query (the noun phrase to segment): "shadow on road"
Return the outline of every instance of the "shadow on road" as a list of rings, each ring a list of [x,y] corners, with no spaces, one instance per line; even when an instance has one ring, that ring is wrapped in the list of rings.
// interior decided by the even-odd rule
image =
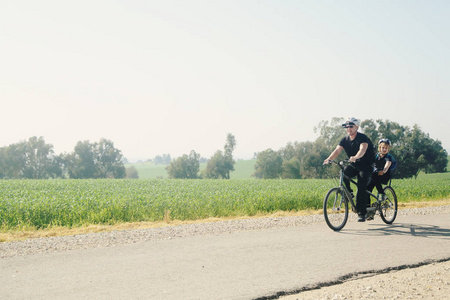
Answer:
[[[356,230],[352,229],[348,230],[343,230],[339,233],[345,234],[372,235],[377,236],[386,235],[407,235],[419,237],[432,238],[437,238],[446,240],[450,240],[450,229],[446,228],[442,228],[438,226],[426,224],[416,224],[398,223],[390,225],[380,224],[370,224],[371,228],[364,230]]]

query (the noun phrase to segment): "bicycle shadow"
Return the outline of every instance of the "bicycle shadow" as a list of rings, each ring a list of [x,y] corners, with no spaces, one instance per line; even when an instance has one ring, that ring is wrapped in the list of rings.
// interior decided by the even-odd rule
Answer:
[[[355,234],[379,236],[399,235],[419,237],[426,238],[437,238],[446,240],[450,240],[450,228],[443,228],[435,225],[423,224],[399,223],[389,225],[387,224],[370,224],[370,228],[366,230],[362,231],[353,229],[345,230],[341,231],[341,233],[347,233],[344,231],[354,231],[352,232],[347,232],[350,234]]]

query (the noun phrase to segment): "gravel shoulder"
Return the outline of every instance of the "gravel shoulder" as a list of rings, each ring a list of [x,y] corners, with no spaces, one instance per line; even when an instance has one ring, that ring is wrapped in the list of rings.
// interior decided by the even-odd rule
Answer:
[[[294,295],[281,297],[278,299],[288,300],[349,299],[447,299],[450,292],[450,260],[428,264],[419,267],[400,270],[378,275],[370,274],[363,278],[352,278],[342,283],[307,291]]]

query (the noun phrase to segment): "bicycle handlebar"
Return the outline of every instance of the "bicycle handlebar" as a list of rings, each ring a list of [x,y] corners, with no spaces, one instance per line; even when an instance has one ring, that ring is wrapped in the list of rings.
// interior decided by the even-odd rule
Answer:
[[[328,164],[334,163],[339,165],[346,164],[350,163],[349,160],[344,160],[337,162],[339,161],[333,160],[329,160],[329,163]],[[325,162],[323,165],[327,165]]]
[[[329,164],[333,163],[337,165],[342,169],[344,169],[344,166],[350,165],[354,167],[352,162],[351,162],[347,159],[345,160],[339,161],[339,162],[335,160],[329,160],[330,163]],[[327,165],[325,162],[323,165]]]

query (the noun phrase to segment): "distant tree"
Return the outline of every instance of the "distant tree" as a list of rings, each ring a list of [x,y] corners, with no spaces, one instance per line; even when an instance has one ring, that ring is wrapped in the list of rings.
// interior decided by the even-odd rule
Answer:
[[[230,179],[230,172],[234,171],[235,160],[233,158],[233,153],[236,146],[236,141],[234,135],[228,132],[227,137],[227,141],[224,147],[224,161],[223,165],[224,179]]]
[[[26,142],[19,142],[21,143],[12,144],[6,147],[0,148],[0,172],[1,178],[15,179],[19,179],[24,178],[24,171],[26,163]]]
[[[171,161],[171,163],[166,168],[169,178],[180,179],[195,179],[199,178],[199,162],[200,154],[197,154],[193,149],[189,155],[185,154],[177,159]]]
[[[109,140],[105,139],[101,139],[99,143],[94,144],[95,158],[96,165],[96,169],[95,178],[125,178],[126,172],[124,165],[122,161],[123,156],[120,150],[115,148],[113,142]]]
[[[383,138],[386,138],[395,143],[397,143],[402,140],[405,136],[406,132],[410,129],[395,122],[392,122],[388,120],[384,120],[378,119],[375,121],[370,119],[368,120],[364,120],[361,124],[361,129],[372,141],[374,145],[377,145],[378,141]]]
[[[292,157],[292,158],[288,160],[284,160],[282,163],[282,173],[281,177],[283,178],[290,179],[297,179],[302,178],[301,171],[301,163],[297,157]]]
[[[302,157],[301,152],[302,152],[301,148],[301,144],[297,142],[293,143],[289,142],[285,147],[280,149],[278,152],[282,159],[282,172],[281,177],[291,179],[298,179],[302,177],[301,172],[301,163]],[[263,164],[261,163],[265,163],[262,160],[258,163]],[[264,160],[268,162],[271,160]]]
[[[271,149],[266,150],[261,152],[257,156],[257,160],[255,166],[255,173],[252,175],[258,178],[265,179],[269,179],[280,178],[282,174],[283,170],[283,160],[281,154]]]
[[[398,177],[417,177],[420,171],[423,171],[427,173],[442,172],[447,172],[448,154],[442,146],[440,141],[437,141],[430,138],[429,134],[424,133],[416,124],[412,129],[407,128],[403,138],[399,143],[395,144],[392,152],[394,156],[399,162],[398,167],[395,173]]]
[[[171,161],[171,155],[169,154],[164,154],[161,156],[159,155],[154,157],[153,161],[156,165],[160,164],[169,165]]]
[[[294,179],[309,178],[325,178],[329,177],[329,168],[323,168],[321,165],[323,161],[329,154],[328,150],[323,139],[319,139],[315,142],[302,142],[288,143],[286,147],[282,148],[278,151],[283,160],[283,165],[282,163],[283,171],[281,177],[284,178]]]
[[[66,167],[68,174],[70,178],[79,179],[95,178],[96,170],[96,163],[95,144],[92,144],[88,141],[79,141],[76,145],[73,152],[65,156]]]
[[[227,140],[223,152],[219,150],[215,153],[207,163],[207,166],[204,172],[206,178],[217,179],[230,179],[230,172],[234,171],[234,167],[235,161],[233,158],[233,153],[236,145],[236,141],[234,136],[230,132],[227,135]]]
[[[131,179],[138,179],[139,177],[138,170],[133,166],[131,166],[126,168],[126,178]]]
[[[224,154],[226,157],[230,157],[232,158],[233,153],[236,146],[236,141],[234,135],[233,135],[230,133],[227,134],[227,139],[226,143],[224,147]]]
[[[65,162],[67,171],[70,178],[80,179],[87,178],[124,178],[126,175],[126,171],[122,159],[121,151],[115,148],[112,141],[106,139],[102,139],[97,143],[91,143],[88,141],[78,142],[73,152],[65,156]]]
[[[162,156],[158,155],[156,156],[155,156],[153,160],[152,160],[154,164],[158,165],[159,164],[163,164],[163,160]]]
[[[42,179],[53,178],[62,176],[62,170],[53,150],[53,145],[45,143],[43,137],[37,138],[38,137],[33,137],[28,140],[26,148],[26,160],[24,174],[24,178],[37,179]]]
[[[225,163],[226,159],[224,156],[222,151],[219,150],[208,160],[206,168],[204,171],[204,176],[205,178],[214,179],[227,179],[227,170],[225,166]]]
[[[61,177],[62,173],[61,162],[58,156],[55,156],[53,149],[53,145],[45,143],[44,137],[32,137],[27,141],[23,141],[6,147],[0,148],[0,174],[1,178],[12,178],[43,179]]]

